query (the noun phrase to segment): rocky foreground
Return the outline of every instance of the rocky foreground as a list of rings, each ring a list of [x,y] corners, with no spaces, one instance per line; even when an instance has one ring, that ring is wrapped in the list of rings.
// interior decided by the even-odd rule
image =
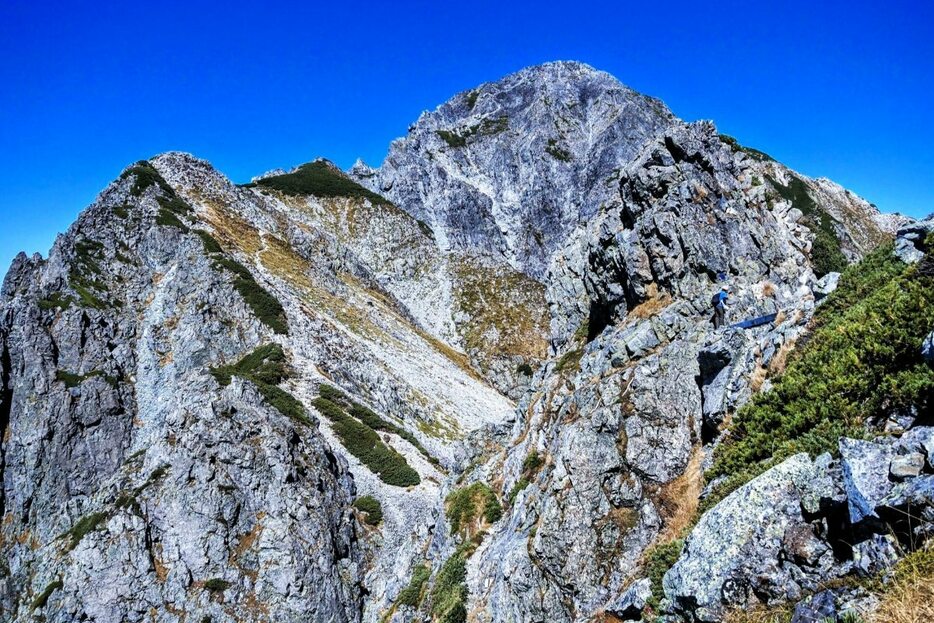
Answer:
[[[802,622],[856,611],[871,621],[881,598],[855,578],[879,578],[912,550],[922,551],[934,520],[934,429],[929,414],[934,293],[929,242],[934,225],[885,214],[829,180],[812,180],[718,132],[711,122],[684,123],[659,101],[634,92],[606,74],[577,63],[550,63],[469,90],[420,117],[377,169],[360,162],[345,174],[323,159],[236,185],[209,164],[186,154],[169,153],[129,166],[55,243],[47,258],[18,256],[4,280],[0,305],[0,470],[0,610],[3,620],[64,622],[405,621],[607,621],[637,619],[719,621],[735,612],[779,607]],[[811,416],[759,417],[773,396],[803,396],[809,376],[787,361],[819,361],[836,316],[885,287],[891,287],[893,315],[878,324],[906,328],[869,355],[847,354],[854,365],[877,361],[886,382],[837,386]],[[725,283],[731,288],[729,321],[768,317],[754,328],[712,328],[710,298]],[[843,270],[867,256],[883,282]],[[836,378],[838,363],[824,360],[821,378]]]

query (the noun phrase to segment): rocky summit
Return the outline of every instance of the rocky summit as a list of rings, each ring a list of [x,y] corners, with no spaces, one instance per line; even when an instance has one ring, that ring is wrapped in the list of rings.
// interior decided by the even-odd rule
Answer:
[[[128,166],[56,241],[47,257],[19,255],[7,273],[0,298],[0,619],[13,622],[502,622],[836,620],[892,621],[890,609],[909,598],[913,580],[934,582],[934,558],[925,542],[934,530],[934,355],[934,223],[889,215],[829,180],[809,178],[719,132],[712,122],[685,123],[663,105],[584,64],[556,61],[463,92],[417,120],[377,169],[359,162],[346,173],[322,158],[235,184],[203,160],[173,151]],[[714,327],[711,298],[727,287],[726,325]]]

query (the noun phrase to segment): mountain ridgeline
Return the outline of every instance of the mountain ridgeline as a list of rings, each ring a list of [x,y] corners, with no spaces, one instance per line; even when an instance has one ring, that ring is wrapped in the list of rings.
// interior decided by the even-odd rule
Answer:
[[[810,179],[719,132],[711,122],[684,123],[660,103],[581,63],[559,62],[533,67],[459,94],[415,122],[376,169],[360,162],[345,173],[323,158],[237,186],[203,160],[173,151],[133,164],[108,186],[44,257],[17,256],[0,293],[0,619],[17,622],[495,622],[676,621],[853,619],[897,621],[899,603],[934,608],[924,587],[934,575],[934,558],[924,544],[934,525],[934,351],[934,223],[889,215],[827,179]],[[727,327],[714,329],[710,296],[728,285]]]

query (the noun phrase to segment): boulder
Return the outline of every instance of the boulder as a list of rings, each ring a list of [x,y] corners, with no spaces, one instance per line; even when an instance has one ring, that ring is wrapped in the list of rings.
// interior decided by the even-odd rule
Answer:
[[[895,453],[891,446],[869,441],[840,438],[839,448],[843,470],[843,482],[846,493],[851,523],[856,524],[868,517],[877,517],[875,509],[890,492],[893,484],[889,481],[889,467]]]

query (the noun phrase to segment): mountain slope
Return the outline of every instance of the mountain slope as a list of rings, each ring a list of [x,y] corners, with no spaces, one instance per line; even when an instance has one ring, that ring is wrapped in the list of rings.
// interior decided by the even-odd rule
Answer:
[[[129,167],[56,243],[47,258],[19,256],[4,281],[0,319],[3,446],[0,608],[8,619],[135,621],[391,620],[574,621],[631,613],[633,593],[651,549],[677,535],[697,507],[703,472],[733,413],[764,385],[807,329],[817,301],[835,284],[833,271],[891,237],[900,222],[826,180],[811,180],[723,136],[708,122],[685,124],[660,103],[583,64],[562,62],[531,68],[461,94],[419,120],[376,170],[360,163],[346,174],[322,159],[237,186],[204,161],[171,152]],[[731,322],[776,312],[774,320],[749,330],[711,328],[709,300],[724,281],[732,286]]]

